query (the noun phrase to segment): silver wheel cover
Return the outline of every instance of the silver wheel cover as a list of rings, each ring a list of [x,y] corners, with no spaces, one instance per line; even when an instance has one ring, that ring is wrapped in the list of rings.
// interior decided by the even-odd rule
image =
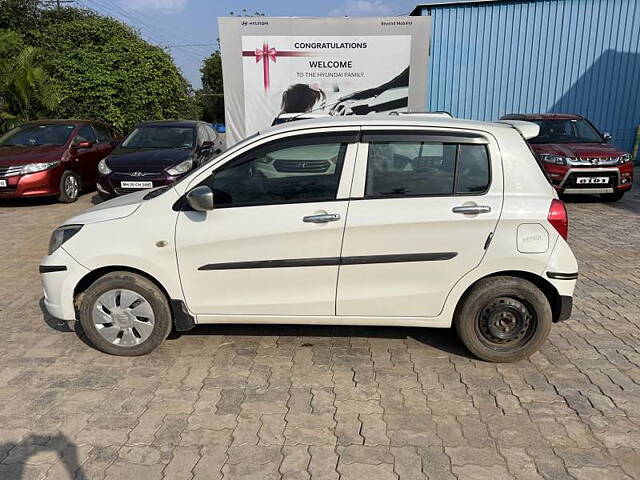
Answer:
[[[149,338],[155,328],[155,316],[150,304],[143,296],[131,290],[123,289],[114,289],[106,292],[99,297],[93,307],[92,319],[98,333],[107,341],[115,345],[126,347],[132,347],[142,343]]]
[[[67,196],[71,198],[75,198],[78,196],[79,188],[78,182],[76,177],[70,174],[65,180],[64,189]]]

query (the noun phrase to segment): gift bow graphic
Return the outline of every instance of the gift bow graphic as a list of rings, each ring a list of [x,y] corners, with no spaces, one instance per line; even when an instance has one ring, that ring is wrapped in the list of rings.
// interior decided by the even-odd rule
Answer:
[[[252,51],[243,51],[242,55],[246,57],[255,57],[256,63],[263,62],[263,83],[265,92],[268,92],[270,85],[270,62],[276,63],[278,57],[304,57],[317,55],[316,53],[300,51],[279,51],[275,48],[269,46],[267,42],[264,42],[262,48],[257,48]]]
[[[276,62],[277,52],[275,48],[269,46],[265,43],[261,49],[255,49],[255,54],[256,64],[263,60],[263,78],[265,91],[269,89],[270,85],[270,81],[269,62],[271,61]]]

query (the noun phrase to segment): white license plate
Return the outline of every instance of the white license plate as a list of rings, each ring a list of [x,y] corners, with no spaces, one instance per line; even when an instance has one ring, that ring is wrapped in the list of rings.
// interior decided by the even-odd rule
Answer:
[[[0,187],[6,187],[7,185],[7,181],[5,180],[0,180]]]
[[[605,184],[609,183],[609,177],[578,177],[577,180],[577,184]]]
[[[153,182],[149,181],[125,181],[121,182],[121,188],[134,189],[142,189],[153,188]]]

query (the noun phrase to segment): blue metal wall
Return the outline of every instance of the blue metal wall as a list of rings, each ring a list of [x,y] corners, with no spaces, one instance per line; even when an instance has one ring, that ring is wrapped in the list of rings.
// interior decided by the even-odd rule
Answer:
[[[582,114],[592,120],[599,129],[612,133],[615,144],[630,152],[637,127],[640,123],[640,0],[509,0],[498,2],[486,2],[423,7],[421,13],[432,16],[433,26],[428,103],[430,110],[448,110],[457,117],[485,120],[493,120],[506,113],[547,112]]]

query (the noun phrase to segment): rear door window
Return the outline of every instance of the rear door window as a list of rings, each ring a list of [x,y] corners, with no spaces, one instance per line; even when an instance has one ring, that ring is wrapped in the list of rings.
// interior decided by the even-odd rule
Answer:
[[[368,134],[369,146],[365,198],[374,198],[469,195],[485,193],[490,183],[490,165],[487,147],[482,143],[467,143],[468,139],[462,137],[458,143],[455,138],[439,138],[435,136],[400,135],[396,136]]]
[[[366,197],[381,197],[416,196],[451,194],[453,190],[455,170],[456,146],[437,142],[401,142],[374,142],[369,145],[368,168],[366,191]]]

